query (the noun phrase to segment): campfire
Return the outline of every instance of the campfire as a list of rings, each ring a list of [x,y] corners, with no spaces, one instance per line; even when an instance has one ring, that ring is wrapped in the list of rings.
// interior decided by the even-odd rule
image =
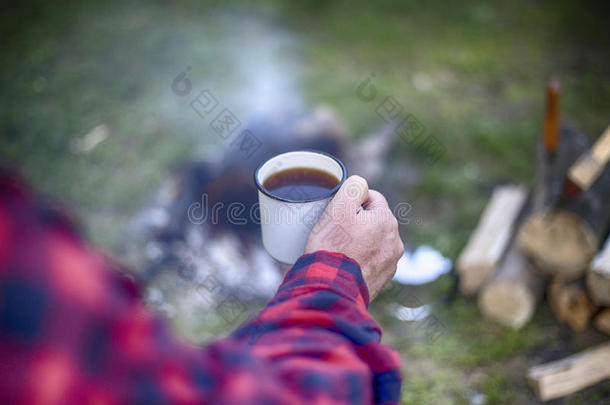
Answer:
[[[328,107],[318,107],[305,114],[278,114],[253,117],[247,124],[248,129],[257,136],[260,146],[247,159],[233,147],[215,153],[211,158],[189,163],[177,170],[165,183],[151,205],[142,211],[133,222],[134,243],[131,252],[146,252],[137,258],[144,270],[139,274],[148,287],[148,302],[176,325],[183,335],[195,342],[211,339],[234,328],[260,310],[275,292],[287,267],[273,260],[262,247],[256,212],[257,193],[252,176],[257,165],[275,154],[297,149],[314,149],[333,154],[344,161],[350,174],[359,174],[373,182],[379,181],[384,170],[384,160],[397,136],[391,124],[363,137],[359,143],[350,143],[342,123]],[[236,204],[243,208],[237,211],[230,208]]]

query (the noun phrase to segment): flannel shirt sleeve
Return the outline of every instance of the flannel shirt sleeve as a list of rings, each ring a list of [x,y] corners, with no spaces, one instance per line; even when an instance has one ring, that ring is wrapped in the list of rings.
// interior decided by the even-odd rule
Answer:
[[[173,337],[162,321],[148,310],[139,298],[135,284],[118,272],[108,260],[86,246],[61,215],[47,212],[20,182],[11,177],[0,176],[0,403],[23,404],[304,404],[343,404],[398,403],[400,387],[399,360],[396,353],[380,344],[380,330],[367,313],[368,293],[357,263],[339,253],[319,252],[301,257],[288,274],[270,304],[255,318],[226,338],[203,348],[191,346]]]

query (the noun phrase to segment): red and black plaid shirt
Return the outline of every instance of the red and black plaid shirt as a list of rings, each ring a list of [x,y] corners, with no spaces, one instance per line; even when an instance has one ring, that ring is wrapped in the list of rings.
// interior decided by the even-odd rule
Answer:
[[[64,221],[42,210],[34,197],[14,178],[3,176],[0,180],[0,404],[265,404],[389,404],[398,402],[400,390],[399,356],[395,352],[380,344],[381,330],[367,312],[368,292],[357,263],[343,255],[321,251],[301,257],[286,276],[275,297],[259,315],[228,337],[204,348],[197,348],[180,342],[170,334],[162,321],[148,310],[138,297],[136,288],[104,259],[84,244]]]

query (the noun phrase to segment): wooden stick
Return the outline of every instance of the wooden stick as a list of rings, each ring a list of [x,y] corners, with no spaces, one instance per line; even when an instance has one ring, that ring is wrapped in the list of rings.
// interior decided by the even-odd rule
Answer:
[[[554,186],[557,182],[554,167],[557,161],[557,152],[560,146],[560,124],[559,105],[560,87],[558,79],[552,79],[547,86],[546,97],[547,95],[542,135],[537,145],[536,168],[536,182],[534,197],[534,210],[538,211],[545,207],[551,205],[556,197],[556,192]]]
[[[528,380],[533,386],[539,398],[544,401],[564,396],[580,390],[604,380],[610,377],[610,342],[596,346],[596,347],[560,360],[530,368],[527,376]]]
[[[507,247],[513,232],[513,226],[523,206],[527,196],[526,188],[522,186],[504,186],[495,188],[491,199],[479,221],[467,244],[456,263],[456,269],[460,277],[460,290],[465,294],[474,294],[491,274],[500,261]]]
[[[589,189],[599,176],[604,168],[610,160],[610,125],[596,142],[590,151],[582,155],[570,169],[568,173],[569,179],[582,190]]]
[[[552,78],[547,87],[547,101],[543,129],[543,141],[544,147],[548,152],[553,153],[558,149],[559,143],[559,128],[560,124],[559,107],[560,85],[558,78]]]
[[[602,242],[610,224],[610,175],[610,130],[610,126],[590,150],[589,150],[570,168],[567,181],[564,188],[564,194],[557,208],[573,213],[589,226],[598,239],[598,243]]]

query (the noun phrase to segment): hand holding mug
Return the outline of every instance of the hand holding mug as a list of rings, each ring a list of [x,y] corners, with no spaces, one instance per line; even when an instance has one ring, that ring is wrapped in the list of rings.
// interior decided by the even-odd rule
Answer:
[[[355,260],[359,263],[365,281],[369,290],[371,300],[380,292],[383,287],[394,275],[397,262],[404,252],[404,246],[398,231],[398,223],[389,207],[385,197],[376,190],[369,190],[366,180],[358,176],[352,176],[347,179],[331,201],[312,231],[305,246],[305,253],[311,253],[320,250],[324,250],[342,253]],[[339,229],[349,236],[349,244],[342,241],[334,243],[336,239],[328,237],[328,232]]]

